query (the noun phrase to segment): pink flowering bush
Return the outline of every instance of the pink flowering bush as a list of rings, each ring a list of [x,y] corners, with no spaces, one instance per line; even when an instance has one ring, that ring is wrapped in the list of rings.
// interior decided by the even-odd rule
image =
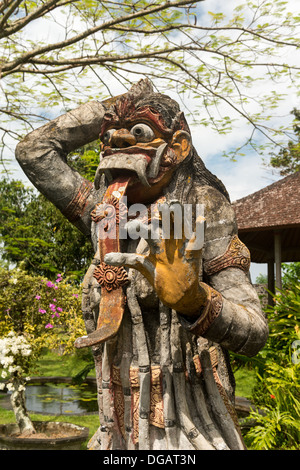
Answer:
[[[50,281],[40,276],[33,276],[19,268],[10,270],[0,268],[0,338],[4,336],[11,331],[28,334],[33,338],[36,348],[45,346],[52,347],[62,346],[66,352],[72,352],[75,339],[85,333],[84,323],[81,316],[80,289],[65,279],[61,273],[57,274],[55,282]]]

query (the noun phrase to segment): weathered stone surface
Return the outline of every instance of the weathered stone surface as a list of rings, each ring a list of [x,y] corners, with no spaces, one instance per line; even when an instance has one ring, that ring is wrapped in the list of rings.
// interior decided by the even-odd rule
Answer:
[[[264,345],[268,334],[267,322],[262,313],[258,297],[242,264],[226,259],[227,265],[219,271],[205,272],[205,264],[225,254],[237,233],[235,216],[225,187],[205,166],[193,146],[188,126],[177,104],[169,98],[153,92],[148,80],[140,82],[128,93],[109,105],[94,103],[87,104],[32,133],[17,147],[17,159],[35,185],[84,233],[91,236],[96,254],[85,277],[83,293],[83,313],[89,338],[101,341],[93,347],[98,380],[100,427],[95,438],[99,449],[244,449],[234,407],[234,380],[228,358],[228,349],[250,356],[257,353]],[[157,204],[162,201],[166,203],[192,204],[194,220],[196,204],[203,204],[205,221],[204,246],[196,252],[188,251],[184,239],[159,240],[148,244],[142,239],[124,240],[119,244],[99,237],[101,220],[91,221],[91,211],[110,196],[111,192],[122,201],[120,194],[127,194],[129,203]],[[100,177],[93,188],[65,164],[65,153],[90,141],[98,132],[103,142],[103,160],[113,154],[109,169],[113,180]],[[125,266],[128,271],[129,284],[122,287],[125,302],[115,334],[104,340],[106,311],[115,305],[105,292],[105,283],[97,285],[93,276],[97,266],[104,261],[104,253],[111,264]],[[147,183],[128,172],[128,162],[122,166],[122,157],[142,155]],[[163,152],[159,156],[160,166],[151,180],[147,171],[157,152]],[[229,256],[239,256],[233,249]],[[113,169],[111,163],[116,160],[117,164]]]

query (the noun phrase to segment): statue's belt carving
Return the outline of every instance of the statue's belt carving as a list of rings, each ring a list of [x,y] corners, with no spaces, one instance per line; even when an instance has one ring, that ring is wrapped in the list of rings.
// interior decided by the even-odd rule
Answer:
[[[121,434],[125,439],[125,424],[124,420],[125,408],[125,396],[131,395],[131,430],[133,443],[137,444],[139,439],[139,406],[140,396],[139,367],[130,367],[129,374],[130,386],[130,390],[122,387],[120,367],[113,365],[111,375],[113,399],[118,423]],[[149,424],[163,429],[166,427],[175,426],[176,422],[165,422],[164,418],[163,401],[163,379],[161,367],[158,365],[153,365],[149,367],[149,371],[151,378],[150,401]],[[216,370],[218,363],[218,354],[217,350],[214,346],[209,349],[213,370]],[[194,368],[196,376],[200,376],[202,371],[199,354],[193,357]],[[186,380],[189,380],[188,372],[182,367],[180,369],[174,367],[173,373],[179,372],[184,373]]]
[[[204,262],[204,270],[207,275],[212,275],[217,273],[229,267],[236,267],[248,272],[250,267],[250,253],[248,249],[239,239],[236,234],[232,239],[227,248],[224,254],[217,257],[211,260]]]
[[[133,443],[137,444],[139,440],[139,404],[140,398],[139,375],[139,367],[130,367],[129,373],[130,389],[122,387],[120,367],[112,365],[111,383],[114,405],[116,412],[116,416],[121,434],[125,438],[126,431],[131,433]],[[154,365],[148,368],[151,376],[150,404],[149,423],[152,425],[163,429],[168,427],[176,426],[175,422],[164,419],[163,398],[163,377],[160,365]],[[237,428],[239,428],[236,413],[234,407],[229,398],[226,391],[223,386],[218,373],[218,352],[217,347],[213,346],[209,348],[210,357],[214,378],[223,401]],[[131,423],[125,424],[124,420],[125,414],[125,397],[130,396],[131,404]],[[193,357],[194,370],[196,377],[202,377],[202,370],[199,353]],[[179,368],[174,366],[173,373],[183,373],[186,381],[192,380],[187,371],[183,366]]]
[[[129,374],[130,386],[130,390],[125,389],[122,387],[120,367],[112,365],[112,382],[114,405],[120,430],[125,439],[125,432],[124,413],[125,409],[124,396],[129,394],[131,397],[131,409],[132,433],[133,442],[138,443],[139,427],[139,403],[140,397],[139,374],[139,367],[130,367]],[[161,368],[157,365],[154,365],[148,368],[151,377],[150,404],[149,423],[160,428],[164,428],[163,403],[162,374]]]

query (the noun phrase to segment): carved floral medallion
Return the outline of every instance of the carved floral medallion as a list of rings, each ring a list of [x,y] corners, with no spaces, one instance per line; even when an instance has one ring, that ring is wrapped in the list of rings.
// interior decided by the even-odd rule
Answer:
[[[93,275],[94,277],[100,285],[100,286],[105,288],[109,292],[120,287],[124,285],[128,282],[128,275],[126,271],[122,266],[118,267],[107,265],[106,263],[102,262],[95,270]]]

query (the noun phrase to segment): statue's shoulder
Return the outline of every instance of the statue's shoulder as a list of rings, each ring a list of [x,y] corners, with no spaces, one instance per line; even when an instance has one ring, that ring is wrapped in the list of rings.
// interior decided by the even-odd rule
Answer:
[[[202,186],[195,189],[197,204],[203,204],[203,214],[205,218],[205,234],[204,257],[210,259],[225,253],[228,244],[237,233],[237,225],[234,210],[229,200],[217,189],[208,185],[206,186]]]
[[[210,220],[217,220],[221,218],[234,221],[235,215],[233,207],[229,199],[216,188],[210,185],[202,185],[194,187],[194,193],[195,199],[197,204],[203,204],[206,215]]]

